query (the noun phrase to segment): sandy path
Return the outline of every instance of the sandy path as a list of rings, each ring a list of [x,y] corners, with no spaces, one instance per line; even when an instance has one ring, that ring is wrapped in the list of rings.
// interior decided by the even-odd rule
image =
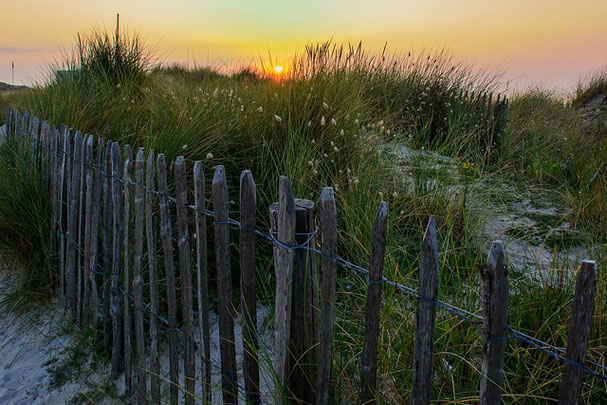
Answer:
[[[93,395],[99,399],[106,396],[101,392],[106,373],[102,366],[96,371],[91,370],[90,356],[78,360],[79,365],[71,369],[65,364],[74,364],[74,349],[79,344],[73,336],[65,332],[61,309],[57,304],[46,307],[33,308],[21,314],[5,309],[0,310],[0,404],[66,404],[78,396],[91,399]],[[14,282],[13,277],[0,270],[0,299],[5,295],[8,287]],[[57,369],[69,376],[64,378],[59,377]]]

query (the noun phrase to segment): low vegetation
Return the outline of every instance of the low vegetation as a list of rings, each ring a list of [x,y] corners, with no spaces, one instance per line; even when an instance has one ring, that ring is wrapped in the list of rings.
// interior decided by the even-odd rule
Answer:
[[[430,214],[437,217],[441,253],[441,299],[476,311],[480,306],[479,268],[484,266],[486,241],[481,238],[485,216],[493,206],[509,204],[519,190],[546,188],[565,201],[566,220],[584,235],[584,246],[598,265],[598,290],[590,346],[591,358],[605,364],[607,309],[606,249],[607,211],[607,141],[605,119],[585,123],[581,116],[589,94],[603,91],[604,75],[580,87],[572,103],[545,90],[533,89],[511,96],[507,117],[499,107],[497,76],[475,73],[472,67],[455,63],[445,54],[412,56],[368,55],[359,47],[341,47],[328,43],[308,47],[281,77],[250,67],[230,76],[207,69],[157,65],[135,37],[122,36],[120,42],[102,32],[79,38],[76,52],[59,74],[52,74],[45,85],[0,98],[1,107],[28,110],[56,125],[64,123],[88,133],[166,153],[168,160],[183,154],[189,162],[203,159],[208,179],[215,165],[225,164],[235,198],[240,170],[252,169],[259,191],[259,222],[267,229],[267,206],[276,199],[278,174],[289,176],[296,196],[316,200],[323,185],[336,188],[340,232],[340,256],[366,266],[372,218],[380,200],[389,201],[390,213],[385,276],[416,287],[422,232]],[[47,293],[53,277],[49,251],[48,197],[39,191],[39,175],[24,152],[0,145],[0,237],[5,246],[25,257],[24,293]],[[511,268],[510,325],[564,348],[573,287],[568,271],[576,266],[555,263],[548,271],[553,282],[531,283],[525,269]],[[437,322],[433,396],[443,402],[468,402],[477,399],[483,348],[478,329],[440,310]],[[379,369],[382,400],[387,403],[406,403],[411,379],[415,303],[386,288],[382,316]],[[339,273],[334,369],[335,398],[344,404],[357,399],[366,282],[353,274]],[[547,355],[516,342],[507,343],[505,400],[509,402],[540,402],[558,397],[560,365]],[[269,251],[259,262],[258,277],[266,304],[272,304],[273,271]],[[583,390],[586,402],[607,401],[605,383],[588,377]],[[402,161],[403,146],[410,157]]]

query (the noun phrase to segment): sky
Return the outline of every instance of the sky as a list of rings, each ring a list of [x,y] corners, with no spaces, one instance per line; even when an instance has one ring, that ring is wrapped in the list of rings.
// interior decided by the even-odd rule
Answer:
[[[371,1],[349,0],[264,0],[223,0],[219,1],[183,0],[162,1],[158,0],[26,0],[16,1],[2,0],[0,31],[0,81],[11,82],[11,62],[15,64],[15,83],[31,84],[43,77],[50,63],[61,59],[64,52],[71,49],[76,34],[89,32],[94,27],[115,29],[116,13],[120,13],[121,28],[140,34],[144,41],[162,61],[214,66],[226,69],[258,62],[262,58],[267,60],[269,53],[277,64],[304,48],[305,44],[329,40],[339,43],[362,41],[365,48],[378,53],[386,43],[390,51],[403,53],[445,49],[458,60],[473,63],[480,69],[503,73],[502,81],[511,91],[539,85],[560,91],[573,90],[578,80],[607,66],[607,0],[379,0]]]

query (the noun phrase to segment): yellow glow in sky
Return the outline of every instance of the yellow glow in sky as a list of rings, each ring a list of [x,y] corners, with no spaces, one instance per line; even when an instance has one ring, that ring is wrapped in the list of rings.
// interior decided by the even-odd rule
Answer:
[[[308,0],[304,2],[235,0],[210,1],[178,0],[171,1],[149,0],[117,1],[28,0],[20,2],[5,2],[2,7],[2,22],[0,26],[0,81],[10,81],[10,62],[15,61],[15,81],[28,83],[41,76],[42,67],[61,57],[61,49],[70,49],[76,32],[86,32],[96,25],[114,29],[116,12],[120,13],[122,27],[140,32],[144,40],[165,61],[194,62],[221,68],[247,64],[269,56],[282,60],[308,43],[331,39],[338,43],[363,41],[366,48],[378,52],[387,41],[389,49],[395,52],[403,52],[445,48],[456,57],[490,69],[506,70],[505,79],[512,81],[511,88],[541,83],[553,88],[571,88],[580,76],[607,66],[607,1],[603,0],[489,0],[378,0],[372,1],[350,0]]]

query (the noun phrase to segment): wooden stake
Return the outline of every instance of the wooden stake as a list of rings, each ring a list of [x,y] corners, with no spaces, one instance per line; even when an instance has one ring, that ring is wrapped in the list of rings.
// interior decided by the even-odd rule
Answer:
[[[480,405],[500,404],[502,391],[504,355],[505,349],[505,337],[507,333],[508,307],[508,298],[509,288],[502,241],[497,241],[492,244],[488,257],[486,270],[481,272],[483,291],[483,307],[484,313],[483,328],[486,339],[485,346],[485,353],[483,361],[480,391]]]
[[[113,249],[112,240],[113,218],[112,199],[113,201],[111,175],[112,177],[112,153],[113,143],[111,140],[106,143],[104,154],[103,171],[103,220],[102,229],[103,237],[102,241],[103,259],[103,275],[102,279],[103,309],[103,322],[104,352],[110,354],[112,350],[113,333],[110,307],[111,297],[112,273],[113,263],[112,259]]]
[[[145,205],[146,212],[145,213],[146,237],[148,256],[148,267],[150,290],[150,323],[149,327],[150,339],[150,389],[152,403],[157,404],[161,402],[160,391],[160,365],[158,331],[159,330],[158,319],[158,288],[157,267],[156,244],[154,229],[154,193],[155,189],[154,172],[154,165],[155,155],[153,150],[150,150],[147,160],[146,171],[146,185],[147,191]]]
[[[571,320],[569,325],[566,358],[581,364],[584,364],[591,326],[595,300],[597,283],[596,278],[595,261],[584,260],[577,275]],[[576,404],[580,403],[581,388],[584,375],[584,370],[571,364],[566,363],[564,367],[559,399],[559,404],[564,405]]]
[[[249,403],[256,404],[260,402],[257,325],[255,254],[255,234],[257,206],[256,188],[252,173],[248,170],[241,172],[240,181],[240,219],[241,225],[239,245],[240,243],[240,251],[241,306],[243,327],[242,338],[244,354],[243,363],[243,371],[245,383],[246,398]]]
[[[413,374],[411,398],[411,405],[426,405],[430,403],[432,383],[433,338],[436,315],[436,300],[438,295],[439,277],[439,251],[435,226],[435,218],[431,216],[423,240],[421,265],[419,273],[418,290],[419,297],[417,303]]]
[[[388,204],[382,201],[379,206],[373,226],[372,233],[370,256],[369,285],[368,284],[365,318],[365,335],[363,344],[361,378],[361,403],[366,404],[376,403],[376,392],[377,384],[376,380],[378,351],[377,348],[380,324],[381,293],[383,274],[383,265],[385,252]]]
[[[207,248],[207,228],[205,211],[205,181],[202,163],[201,161],[196,161],[194,167],[194,178],[196,218],[196,237],[197,271],[198,320],[200,331],[200,341],[203,343],[204,349],[201,353],[201,360],[203,365],[203,396],[206,401],[211,402],[211,387],[212,376],[210,354],[209,302],[208,281]]]
[[[237,396],[238,392],[237,379],[235,349],[234,322],[235,312],[232,300],[232,284],[230,251],[229,247],[230,241],[230,233],[227,221],[229,217],[229,201],[225,170],[220,164],[216,169],[212,183],[213,195],[213,205],[215,216],[215,247],[217,267],[217,273],[219,296],[219,318],[223,400],[225,404],[237,404]]]
[[[168,193],[166,159],[164,154],[159,154],[157,158],[157,168],[159,199],[159,208],[161,225],[160,230],[163,248],[164,262],[166,277],[166,281],[169,323],[169,352],[170,360],[169,379],[170,399],[173,404],[179,403],[179,393],[178,346],[177,324],[178,320],[177,309],[177,303],[175,283],[174,252],[172,242],[172,229],[170,208],[168,202]]]
[[[142,404],[147,403],[146,392],[146,381],[145,344],[143,310],[143,283],[142,270],[144,211],[144,190],[142,186],[144,179],[144,151],[141,147],[136,154],[135,163],[135,184],[133,185],[134,197],[134,212],[135,216],[134,223],[133,266],[134,325],[135,329],[136,351],[137,367],[136,371],[137,379],[137,403]]]
[[[279,403],[283,403],[282,398],[288,394],[284,391],[287,387],[289,364],[290,323],[291,319],[292,291],[292,282],[294,262],[294,250],[280,246],[275,246],[274,253],[276,280],[275,319],[275,341],[274,366],[277,378],[276,396]],[[285,246],[293,246],[295,242],[295,223],[296,219],[295,210],[295,202],[289,181],[284,175],[279,178],[279,204],[277,218],[277,240]],[[270,218],[274,218],[272,205],[270,211]]]
[[[175,161],[174,170],[177,199],[176,203],[179,261],[180,265],[181,293],[183,332],[185,391],[185,404],[194,404],[195,384],[195,368],[194,349],[193,326],[193,308],[190,247],[190,242],[188,220],[188,206],[186,176],[185,161],[184,156],[178,156]]]
[[[125,145],[124,152],[124,170],[123,174],[124,184],[123,183],[124,207],[123,238],[123,292],[122,296],[123,304],[123,332],[124,370],[125,392],[130,393],[132,389],[132,368],[131,347],[132,325],[132,315],[130,299],[131,295],[131,258],[130,253],[131,235],[130,222],[131,224],[132,176],[132,150],[130,145]]]
[[[329,187],[323,187],[320,198],[320,219],[322,243],[322,252],[324,257],[321,262],[322,286],[321,309],[321,327],[317,384],[316,405],[329,405],[331,401],[330,393],[332,369],[332,347],[334,331],[335,298],[336,290],[336,263],[325,258],[337,258],[337,220],[336,207],[333,189]]]
[[[122,326],[123,328],[121,309],[122,290],[121,279],[121,263],[122,251],[121,253],[123,230],[122,199],[123,186],[122,181],[122,158],[119,144],[115,142],[111,146],[112,170],[112,187],[113,229],[112,248],[113,246],[110,312],[112,323],[112,336],[111,373],[113,379],[117,379],[122,368],[120,363],[122,348]]]

